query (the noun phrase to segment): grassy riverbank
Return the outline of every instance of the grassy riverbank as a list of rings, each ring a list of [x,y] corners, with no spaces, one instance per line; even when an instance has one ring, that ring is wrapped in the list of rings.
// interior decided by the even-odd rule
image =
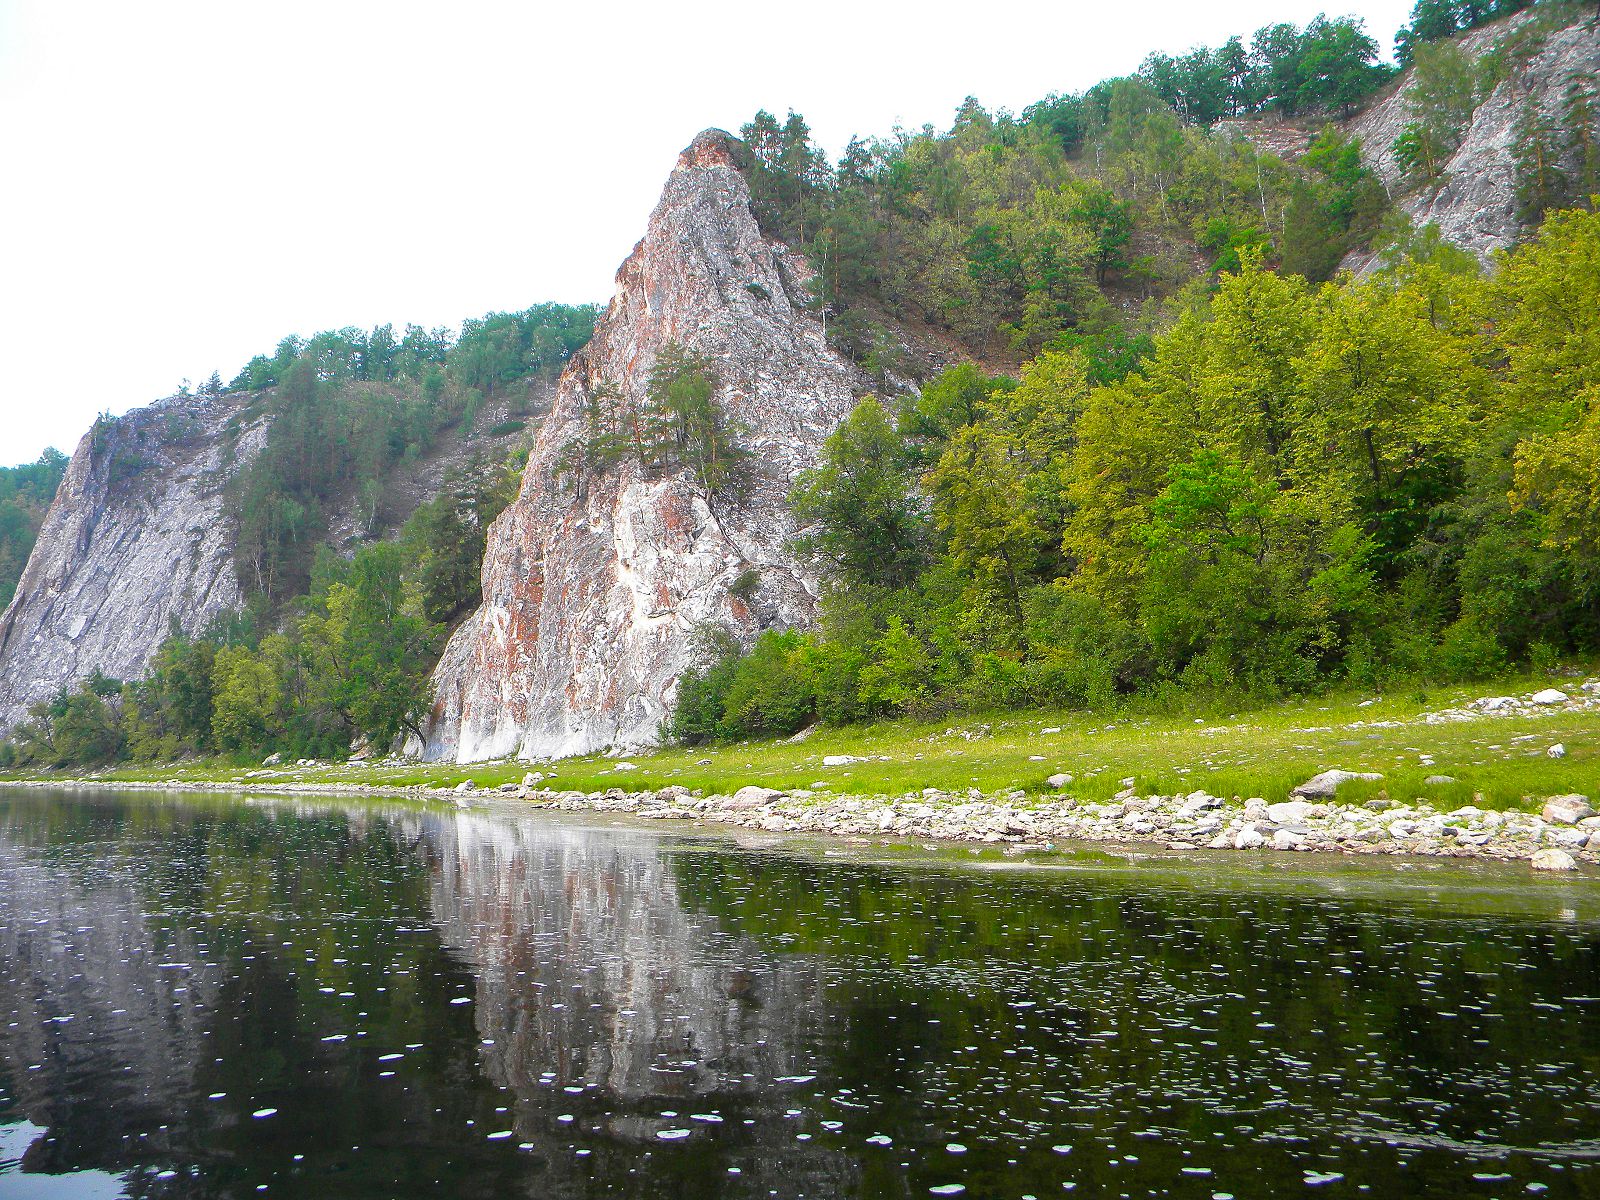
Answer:
[[[169,765],[127,764],[91,776],[109,780],[261,784],[300,783],[449,787],[470,779],[482,788],[521,780],[530,769],[544,774],[543,787],[589,792],[618,787],[634,791],[674,784],[725,794],[747,784],[801,790],[819,784],[835,794],[903,794],[920,790],[1052,793],[1046,779],[1057,772],[1074,776],[1065,793],[1088,801],[1111,797],[1131,778],[1141,793],[1174,794],[1203,789],[1214,794],[1280,800],[1308,777],[1330,767],[1381,773],[1382,782],[1349,784],[1340,799],[1358,800],[1382,790],[1398,804],[1427,800],[1443,809],[1474,802],[1485,808],[1527,808],[1529,799],[1569,792],[1600,795],[1600,696],[1582,689],[1587,676],[1555,678],[1537,676],[1408,696],[1329,696],[1209,719],[1173,715],[1033,712],[925,723],[901,721],[817,731],[800,741],[656,750],[619,758],[594,755],[541,764],[507,761],[471,764],[349,763],[264,767],[209,761]],[[1472,705],[1491,696],[1516,696],[1522,703],[1507,712],[1483,713]],[[1530,695],[1553,686],[1572,697],[1564,706],[1527,704]],[[823,760],[837,755],[862,760],[827,767]],[[50,779],[50,773],[29,772],[0,778]]]

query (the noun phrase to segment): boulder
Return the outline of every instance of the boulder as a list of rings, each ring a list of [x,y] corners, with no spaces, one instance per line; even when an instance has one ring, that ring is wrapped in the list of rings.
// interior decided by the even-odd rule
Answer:
[[[283,760],[281,752],[275,752],[264,758],[262,766],[276,766],[281,764]]]
[[[1546,752],[1547,756],[1552,759],[1561,759],[1566,757],[1567,752],[1564,744],[1558,743],[1550,747]]]
[[[1223,803],[1219,798],[1210,796],[1203,792],[1196,792],[1190,794],[1177,809],[1177,816],[1183,819],[1191,819],[1197,816],[1203,811],[1218,807]]]
[[[469,778],[462,781],[453,789],[455,793],[459,795],[471,792],[475,786],[475,781]]]
[[[1576,869],[1576,862],[1572,855],[1565,850],[1553,847],[1546,847],[1534,853],[1529,863],[1533,869],[1547,871],[1571,871]]]
[[[777,790],[754,785],[748,785],[737,790],[726,806],[732,809],[741,810],[761,808],[783,797],[785,793]]]
[[[1232,844],[1235,849],[1244,850],[1257,848],[1265,844],[1265,837],[1253,826],[1245,826],[1234,836]]]
[[[1519,705],[1517,698],[1506,696],[1482,698],[1474,702],[1471,707],[1487,713],[1515,710]]]
[[[1321,773],[1293,789],[1292,795],[1305,798],[1333,798],[1342,784],[1351,781],[1378,781],[1383,779],[1383,774],[1368,772],[1352,772],[1339,769],[1333,769]]]
[[[1299,824],[1308,819],[1313,805],[1305,800],[1294,800],[1270,805],[1266,808],[1268,819],[1279,824]]]
[[[1554,823],[1573,825],[1585,818],[1596,815],[1586,796],[1575,794],[1570,794],[1546,799],[1541,814],[1544,820]]]
[[[1551,688],[1535,693],[1530,699],[1531,703],[1544,706],[1564,705],[1569,701],[1569,696],[1558,689]]]
[[[1069,773],[1061,772],[1049,776],[1046,780],[1047,785],[1053,789],[1059,790],[1064,788],[1074,782],[1074,776]]]
[[[866,759],[851,755],[827,755],[822,758],[822,765],[826,767],[833,767],[849,765],[866,761]]]
[[[1306,839],[1303,834],[1286,829],[1277,829],[1273,835],[1272,845],[1275,850],[1295,850],[1299,848],[1305,843]]]
[[[1441,786],[1453,784],[1457,782],[1456,778],[1445,775],[1432,775],[1425,778],[1423,782],[1425,786]]]
[[[655,799],[661,804],[675,804],[690,798],[691,794],[689,789],[681,785],[669,785],[659,789],[655,793]]]

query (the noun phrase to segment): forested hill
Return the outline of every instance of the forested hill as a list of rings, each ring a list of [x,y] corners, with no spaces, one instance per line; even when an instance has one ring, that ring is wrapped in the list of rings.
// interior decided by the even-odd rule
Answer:
[[[1547,212],[1600,190],[1600,137],[1593,100],[1600,53],[1594,4],[1424,0],[1397,40],[1403,71],[1382,64],[1378,44],[1358,20],[1317,18],[1304,28],[1280,24],[1178,57],[1151,55],[1135,75],[1104,81],[1080,93],[1047,96],[1018,114],[989,111],[969,98],[945,132],[926,127],[852,142],[832,165],[813,146],[803,117],[760,114],[743,129],[758,212],[770,233],[806,248],[818,267],[836,338],[865,361],[885,371],[895,368],[894,322],[929,330],[994,366],[1017,364],[1051,343],[1083,346],[1102,375],[1125,365],[1128,346],[1170,319],[1160,302],[1238,266],[1242,250],[1257,250],[1270,268],[1320,282],[1405,240],[1416,217],[1442,220],[1477,253],[1512,244]]]
[[[46,512],[64,472],[67,461],[65,456],[52,449],[44,452],[35,463],[22,466],[0,468],[0,612],[10,602]]]

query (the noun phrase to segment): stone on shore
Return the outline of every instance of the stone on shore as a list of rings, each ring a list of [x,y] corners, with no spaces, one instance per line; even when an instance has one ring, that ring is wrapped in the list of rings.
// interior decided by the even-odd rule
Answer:
[[[1235,849],[1240,850],[1259,848],[1265,843],[1265,837],[1252,825],[1247,825],[1234,836],[1232,844]]]
[[[1552,688],[1543,690],[1533,695],[1530,699],[1531,703],[1544,706],[1564,705],[1569,701],[1569,697],[1565,692]]]
[[[1267,806],[1267,818],[1277,824],[1301,824],[1311,816],[1312,804],[1305,800],[1293,800]]]
[[[1321,773],[1293,789],[1292,795],[1304,798],[1333,798],[1342,784],[1352,781],[1379,781],[1383,779],[1383,774],[1368,772],[1354,772],[1337,769],[1333,769]]]
[[[1573,825],[1579,821],[1595,815],[1595,810],[1584,795],[1569,794],[1549,798],[1544,805],[1541,814],[1544,820],[1554,823]]]
[[[1547,871],[1571,871],[1576,869],[1576,861],[1570,853],[1559,848],[1547,847],[1534,853],[1529,863],[1533,869]]]
[[[761,808],[784,796],[782,791],[754,785],[748,785],[737,790],[726,806],[731,809],[742,810]]]

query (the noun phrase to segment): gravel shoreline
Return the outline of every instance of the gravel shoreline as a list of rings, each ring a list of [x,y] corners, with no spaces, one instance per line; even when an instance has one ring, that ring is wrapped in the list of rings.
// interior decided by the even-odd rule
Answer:
[[[1301,786],[1311,792],[1275,805],[1260,799],[1223,798],[1198,791],[1179,796],[1140,795],[1130,787],[1107,802],[1082,802],[1067,796],[1035,798],[1021,792],[989,795],[936,790],[898,797],[744,787],[732,795],[701,795],[679,786],[643,791],[576,792],[541,789],[532,774],[522,783],[479,789],[468,781],[454,788],[348,783],[215,783],[78,779],[17,781],[0,785],[33,788],[382,797],[447,800],[463,806],[490,799],[516,799],[539,811],[628,814],[641,818],[725,825],[778,833],[800,832],[850,838],[927,839],[993,845],[1013,853],[1050,851],[1068,843],[1153,845],[1176,851],[1202,849],[1265,853],[1329,853],[1523,861],[1540,870],[1571,871],[1600,863],[1600,818],[1582,795],[1549,798],[1540,814],[1463,807],[1443,812],[1430,805],[1403,806],[1380,800],[1345,804],[1316,791],[1336,792],[1339,781],[1321,776]]]

